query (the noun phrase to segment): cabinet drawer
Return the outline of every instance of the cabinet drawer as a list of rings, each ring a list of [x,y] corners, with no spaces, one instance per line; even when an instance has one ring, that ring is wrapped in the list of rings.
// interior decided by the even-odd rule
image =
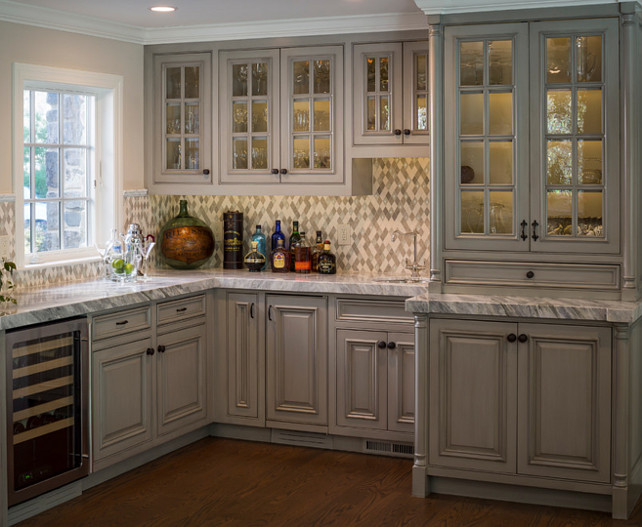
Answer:
[[[145,306],[139,308],[127,310],[95,317],[92,322],[92,340],[98,340],[136,331],[147,329],[151,328],[151,310],[149,306]]]
[[[174,322],[204,314],[206,310],[205,295],[199,295],[178,300],[165,302],[157,305],[157,324],[160,325]]]
[[[620,281],[619,265],[549,264],[541,263],[502,262],[446,260],[446,280],[448,284],[484,285],[497,286],[513,285],[523,287],[538,287],[592,289],[618,289]]]
[[[336,304],[336,321],[361,321],[382,322],[380,321],[410,323],[414,321],[412,313],[406,312],[404,307],[405,303],[404,300],[365,300],[338,298]]]

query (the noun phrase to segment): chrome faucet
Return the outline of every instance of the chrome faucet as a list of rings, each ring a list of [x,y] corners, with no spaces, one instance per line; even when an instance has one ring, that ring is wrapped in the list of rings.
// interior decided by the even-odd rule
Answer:
[[[420,278],[419,271],[423,270],[425,269],[425,265],[418,262],[417,257],[417,240],[418,232],[414,231],[406,232],[402,232],[396,229],[392,234],[391,238],[393,242],[400,236],[413,236],[413,262],[411,263],[406,259],[406,269],[411,270],[411,278]]]

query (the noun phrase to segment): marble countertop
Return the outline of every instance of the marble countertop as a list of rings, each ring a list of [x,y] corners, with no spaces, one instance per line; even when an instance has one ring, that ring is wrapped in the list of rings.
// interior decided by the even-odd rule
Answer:
[[[406,310],[417,313],[492,316],[562,320],[595,321],[617,323],[633,323],[642,316],[642,302],[632,302],[560,298],[505,296],[425,293],[406,300],[405,304]]]
[[[6,312],[0,315],[0,329],[8,329],[135,305],[153,300],[160,300],[214,288],[243,289],[282,292],[289,292],[391,296],[408,298],[427,292],[427,283],[406,284],[381,282],[382,276],[375,275],[355,274],[322,275],[314,274],[304,275],[298,274],[251,273],[247,271],[211,270],[175,271],[156,272],[149,280],[122,284],[106,280],[67,283],[45,288],[16,290],[17,306],[9,306]]]
[[[364,295],[406,298],[406,310],[418,313],[516,317],[561,320],[584,320],[619,323],[632,323],[642,316],[642,303],[612,301],[478,295],[430,294],[426,283],[392,283],[381,281],[384,277],[377,275],[343,273],[338,275],[253,273],[242,270],[197,270],[193,271],[171,271],[157,272],[147,281],[121,284],[107,280],[67,283],[45,288],[18,290],[15,295],[19,304],[9,307],[7,313],[0,313],[0,329],[8,329],[131,306],[151,301],[156,301],[215,288],[240,289],[282,292]]]

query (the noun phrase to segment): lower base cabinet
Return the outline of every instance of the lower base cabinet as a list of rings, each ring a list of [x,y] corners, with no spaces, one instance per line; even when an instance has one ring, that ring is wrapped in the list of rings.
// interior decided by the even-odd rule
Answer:
[[[151,310],[150,306],[94,318],[93,325],[99,327],[105,321],[120,329],[121,334],[93,342],[92,371],[92,447],[93,469],[100,469],[207,424],[208,420],[207,355],[207,325],[204,313],[194,312],[192,298],[158,304],[161,324],[153,324],[151,317],[139,317],[133,316]],[[163,323],[167,308],[176,311],[176,316]],[[139,319],[148,321],[135,327],[128,325]]]
[[[608,483],[610,479],[611,425],[611,329],[605,327],[444,319],[432,319],[430,323],[429,382],[429,465],[487,472],[516,474],[590,482]]]

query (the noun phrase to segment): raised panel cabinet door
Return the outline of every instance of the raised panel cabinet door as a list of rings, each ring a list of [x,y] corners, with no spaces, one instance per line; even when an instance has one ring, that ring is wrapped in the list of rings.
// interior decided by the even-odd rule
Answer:
[[[415,409],[415,356],[414,333],[389,333],[387,346],[388,356],[388,429],[403,432],[414,433]]]
[[[353,144],[402,144],[404,140],[403,129],[403,100],[402,47],[401,43],[386,43],[384,44],[356,44],[353,49],[353,62],[354,66],[353,79],[354,84],[353,119]]]
[[[157,427],[159,436],[176,430],[187,431],[190,427],[194,428],[207,418],[206,378],[206,327],[205,323],[158,336],[157,341],[156,367],[157,387]]]
[[[519,365],[519,442],[518,473],[599,482],[610,482],[611,400],[611,330],[607,328],[536,324],[520,324]]]
[[[258,389],[260,384],[259,379],[258,332],[259,328],[258,319],[258,296],[254,294],[242,293],[228,293],[226,302],[227,318],[227,325],[222,329],[226,332],[227,368],[227,413],[231,416],[245,417],[253,419],[259,419],[259,404]]]
[[[155,358],[147,353],[152,347],[151,337],[92,353],[92,400],[93,460],[97,461],[152,440],[152,412],[154,407],[152,403],[153,386],[152,369]]]
[[[509,342],[515,334],[517,324],[498,322],[432,319],[430,323],[429,358],[430,380],[429,441],[429,464],[502,473],[514,473],[516,469],[516,446],[517,342]]]
[[[386,430],[387,426],[388,388],[387,359],[388,351],[387,346],[388,336],[386,332],[363,331],[338,329],[336,336],[336,375],[337,425],[365,429]]]
[[[266,360],[267,380],[267,420],[327,426],[327,299],[323,297],[284,296],[268,295],[266,299],[267,303],[267,353]]]

